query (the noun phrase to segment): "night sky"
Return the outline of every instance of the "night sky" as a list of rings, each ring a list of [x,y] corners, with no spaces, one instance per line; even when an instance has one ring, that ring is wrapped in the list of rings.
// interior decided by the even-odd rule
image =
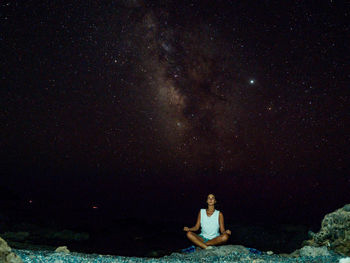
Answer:
[[[1,66],[0,112],[1,186],[15,193],[21,206],[39,207],[43,210],[53,206],[65,209],[90,208],[94,206],[118,216],[148,216],[190,219],[193,224],[199,208],[205,207],[206,194],[215,193],[226,218],[254,218],[272,220],[318,218],[350,201],[349,150],[350,141],[349,102],[349,49],[350,17],[349,4],[342,1],[144,1],[13,1],[1,2],[0,20]]]

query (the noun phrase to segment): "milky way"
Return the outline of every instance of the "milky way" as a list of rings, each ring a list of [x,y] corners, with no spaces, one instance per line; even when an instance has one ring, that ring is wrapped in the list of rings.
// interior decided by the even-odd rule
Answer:
[[[142,62],[145,82],[140,85],[150,85],[152,92],[151,106],[157,108],[155,117],[162,141],[162,146],[169,155],[167,162],[179,164],[188,170],[197,169],[212,169],[216,172],[231,171],[238,168],[245,161],[249,161],[249,145],[255,144],[258,137],[254,134],[249,134],[242,122],[249,127],[248,110],[256,111],[263,102],[255,101],[263,98],[250,90],[258,87],[249,87],[248,71],[243,63],[243,56],[240,52],[239,41],[227,42],[216,32],[218,28],[201,23],[195,27],[187,25],[168,26],[167,15],[156,16],[154,12],[150,11],[145,13],[140,23],[135,26],[136,35],[142,35],[140,58]],[[253,92],[253,101],[243,98]],[[253,103],[254,105],[246,106],[247,102]],[[253,68],[250,74],[254,74]]]
[[[70,167],[88,167],[92,169],[113,171],[130,167],[138,174],[155,173],[158,168],[166,173],[178,167],[184,172],[203,171],[212,174],[229,172],[263,173],[272,175],[329,169],[341,173],[346,169],[345,149],[348,143],[345,106],[348,101],[344,56],[347,50],[343,37],[350,29],[343,21],[348,15],[342,6],[331,2],[316,6],[300,2],[280,7],[272,1],[259,2],[253,5],[232,2],[204,3],[165,1],[160,4],[144,1],[119,1],[106,4],[75,3],[67,6],[45,3],[34,5],[17,2],[5,4],[3,41],[6,48],[6,59],[2,61],[2,67],[8,69],[2,79],[8,88],[1,98],[5,107],[3,133],[6,143],[3,154],[10,168],[16,158],[33,166]]]

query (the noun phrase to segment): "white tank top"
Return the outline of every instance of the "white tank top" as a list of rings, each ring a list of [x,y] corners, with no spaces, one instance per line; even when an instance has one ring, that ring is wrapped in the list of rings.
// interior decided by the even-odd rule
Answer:
[[[200,210],[201,214],[201,235],[204,237],[208,239],[212,239],[220,235],[219,232],[219,215],[220,211],[216,210],[214,212],[210,217],[207,216],[206,209],[202,209]]]

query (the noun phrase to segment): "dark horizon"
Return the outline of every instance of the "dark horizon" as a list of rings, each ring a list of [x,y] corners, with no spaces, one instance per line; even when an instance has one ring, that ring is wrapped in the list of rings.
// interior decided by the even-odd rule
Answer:
[[[341,207],[349,202],[348,192],[349,186],[349,179],[345,176],[320,176],[320,174],[290,178],[287,185],[284,178],[272,177],[265,175],[256,176],[221,174],[214,178],[207,175],[196,175],[183,180],[178,184],[174,185],[172,180],[176,180],[176,175],[168,175],[167,179],[155,181],[157,177],[134,178],[124,176],[116,179],[111,175],[99,175],[97,180],[93,175],[85,175],[85,181],[79,180],[74,180],[71,174],[61,175],[55,180],[51,179],[47,181],[33,180],[33,175],[24,185],[16,184],[15,179],[9,180],[5,188],[13,198],[8,200],[3,196],[2,204],[12,212],[22,208],[26,213],[45,217],[45,213],[55,213],[55,210],[67,213],[90,213],[109,215],[113,218],[134,218],[147,219],[152,218],[156,220],[186,222],[194,224],[199,209],[206,207],[205,199],[208,193],[214,193],[219,201],[216,209],[224,211],[226,221],[254,224],[292,223],[311,225],[320,225],[321,221],[325,214]],[[229,177],[231,181],[230,185],[225,183]],[[59,217],[59,212],[55,215]]]

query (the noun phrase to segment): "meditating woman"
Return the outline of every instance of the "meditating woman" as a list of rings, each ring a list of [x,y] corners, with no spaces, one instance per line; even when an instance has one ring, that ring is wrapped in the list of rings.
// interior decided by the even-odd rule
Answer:
[[[185,226],[183,230],[187,232],[186,234],[189,240],[195,244],[203,249],[212,249],[216,245],[220,245],[226,243],[229,238],[231,234],[231,230],[225,230],[224,223],[224,219],[223,215],[219,210],[215,210],[215,206],[216,200],[214,194],[209,194],[207,198],[208,209],[201,209],[198,215],[197,221],[195,226],[191,228],[186,227]],[[199,235],[195,234],[194,231],[198,231],[201,225],[201,234]],[[219,230],[220,228],[221,236]]]

